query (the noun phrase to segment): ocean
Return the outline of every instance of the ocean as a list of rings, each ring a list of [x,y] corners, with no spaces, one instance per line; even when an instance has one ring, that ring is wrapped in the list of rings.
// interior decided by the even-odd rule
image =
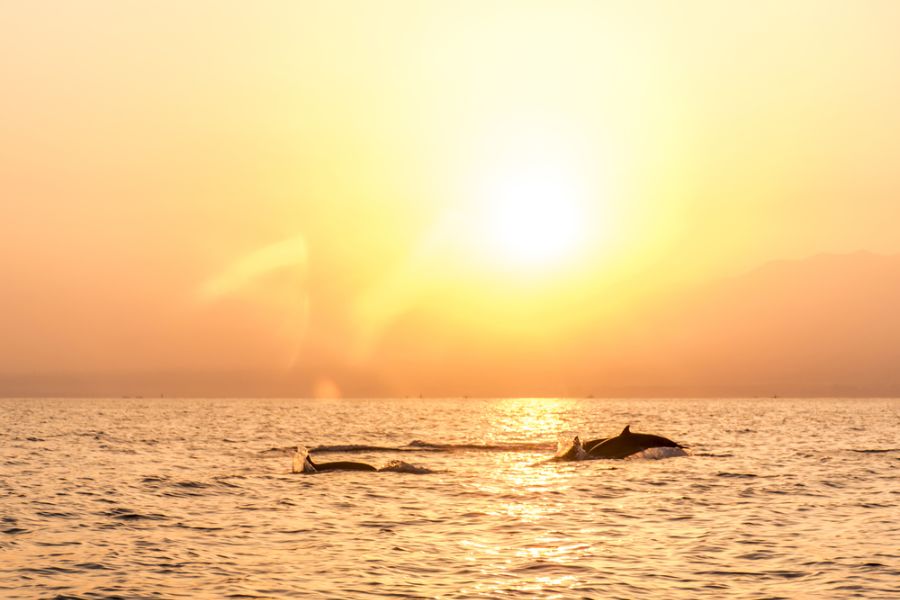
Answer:
[[[899,399],[436,399],[322,400],[234,399],[0,399],[0,598],[801,598],[900,598],[900,407]],[[615,435],[628,423],[633,430],[666,436],[688,446],[686,456],[649,452],[624,460],[549,462],[560,442],[578,433],[585,439]],[[305,446],[316,460],[361,460],[389,471],[292,474],[292,456],[296,446]]]

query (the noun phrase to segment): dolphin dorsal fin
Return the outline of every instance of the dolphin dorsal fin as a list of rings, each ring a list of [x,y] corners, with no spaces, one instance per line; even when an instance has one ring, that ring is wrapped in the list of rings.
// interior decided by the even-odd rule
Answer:
[[[630,425],[626,425],[621,434],[619,435],[628,435],[631,433],[630,430]]]

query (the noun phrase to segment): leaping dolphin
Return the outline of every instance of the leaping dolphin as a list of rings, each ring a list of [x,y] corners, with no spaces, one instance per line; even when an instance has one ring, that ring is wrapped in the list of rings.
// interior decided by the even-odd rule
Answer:
[[[587,459],[621,459],[650,448],[663,447],[684,448],[681,445],[665,437],[650,434],[632,433],[627,425],[618,436],[606,439],[593,440],[584,445]]]

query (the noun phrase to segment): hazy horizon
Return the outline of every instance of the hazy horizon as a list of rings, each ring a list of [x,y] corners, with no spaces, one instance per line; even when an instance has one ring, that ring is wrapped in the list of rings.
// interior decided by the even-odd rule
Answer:
[[[900,37],[900,3],[799,1],[738,4],[475,2],[281,2],[226,6],[213,2],[126,4],[97,1],[52,6],[10,2],[0,7],[4,128],[0,165],[0,396],[443,396],[864,396],[900,394],[900,235]]]
[[[648,307],[642,314],[645,322],[620,324],[628,342],[624,348],[594,344],[594,355],[602,359],[589,371],[568,358],[549,365],[557,374],[522,375],[517,383],[509,385],[513,370],[547,358],[541,355],[520,355],[514,365],[499,365],[506,370],[499,373],[485,369],[455,381],[423,382],[414,376],[407,379],[404,387],[391,387],[392,382],[381,380],[363,367],[331,367],[332,379],[321,378],[321,367],[298,365],[285,369],[134,370],[70,372],[0,373],[0,397],[65,397],[337,397],[373,398],[388,397],[595,397],[599,398],[660,397],[895,397],[900,395],[900,380],[894,367],[900,363],[900,324],[884,322],[900,302],[900,257],[859,252],[845,255],[822,255],[799,261],[773,261],[738,277],[721,278]],[[842,283],[851,291],[848,298],[830,298],[832,314],[820,315],[817,334],[793,339],[794,329],[809,329],[816,325],[805,315],[792,314],[788,309],[823,310],[815,295],[825,286],[831,294],[840,295]],[[758,339],[755,349],[747,342],[747,322],[729,311],[759,310],[760,300],[786,310],[774,323],[762,319],[749,323]],[[729,335],[741,351],[719,353],[712,336],[718,329]],[[629,364],[637,347],[649,360],[642,364]],[[768,356],[781,362],[780,369],[758,367]],[[875,333],[857,324],[881,321]],[[659,346],[654,355],[637,343],[650,344]],[[840,338],[821,345],[821,335]],[[748,363],[735,371],[734,359]],[[801,297],[783,297],[800,291]]]

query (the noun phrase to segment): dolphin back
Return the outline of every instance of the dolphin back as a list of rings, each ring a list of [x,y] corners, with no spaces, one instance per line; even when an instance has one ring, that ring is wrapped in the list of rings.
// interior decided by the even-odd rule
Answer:
[[[630,426],[626,426],[619,435],[589,447],[588,454],[589,458],[621,459],[650,448],[661,447],[669,447],[682,448],[678,443],[661,436],[648,434],[634,433],[630,431]]]
[[[349,461],[333,461],[335,462],[317,463],[315,467],[315,472],[338,471],[377,471],[378,469],[371,465],[365,463]]]
[[[661,447],[672,447],[681,448],[681,445],[669,439],[662,436],[647,434],[630,434],[637,444],[644,446],[644,448]]]

